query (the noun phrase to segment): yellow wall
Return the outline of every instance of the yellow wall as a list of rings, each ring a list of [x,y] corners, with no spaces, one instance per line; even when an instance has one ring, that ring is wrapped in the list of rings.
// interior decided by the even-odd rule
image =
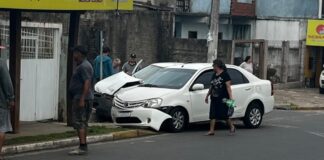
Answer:
[[[117,9],[117,0],[0,0],[0,8],[13,9],[22,9],[43,10],[113,10]],[[118,9],[123,10],[133,10],[133,0],[120,0],[118,4]]]

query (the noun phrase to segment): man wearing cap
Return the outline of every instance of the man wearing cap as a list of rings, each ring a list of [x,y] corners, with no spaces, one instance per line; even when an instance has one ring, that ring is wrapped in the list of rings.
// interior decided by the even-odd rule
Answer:
[[[92,105],[94,97],[93,91],[91,87],[93,74],[93,68],[89,62],[86,58],[88,51],[82,46],[78,46],[73,49],[73,58],[77,65],[73,73],[69,86],[69,94],[72,99],[72,109],[73,111],[72,116],[72,120],[73,126],[76,130],[78,134],[80,145],[78,149],[74,150],[69,153],[71,155],[82,155],[86,154],[88,149],[86,140],[87,134],[88,121],[92,110]]]
[[[136,58],[136,54],[131,54],[130,57],[130,59],[123,65],[122,70],[129,75],[132,75],[132,73],[135,68],[137,64]],[[135,72],[143,68],[139,65]]]
[[[2,147],[4,143],[5,137],[5,133],[8,132],[12,131],[12,128],[10,120],[10,108],[14,107],[14,91],[12,83],[6,62],[2,60],[0,60],[0,160],[3,160],[3,157],[1,153]],[[0,47],[2,50],[3,48],[4,47]]]

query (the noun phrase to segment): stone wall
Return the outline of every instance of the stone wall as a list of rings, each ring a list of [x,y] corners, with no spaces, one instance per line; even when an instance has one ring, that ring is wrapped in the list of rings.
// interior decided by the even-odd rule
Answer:
[[[184,62],[188,63],[193,62],[200,62],[205,63],[207,60],[207,53],[208,51],[207,42],[206,40],[188,39],[174,39],[176,38],[172,39],[173,45],[171,51],[172,49],[172,53],[168,56],[169,61],[180,62]]]
[[[89,59],[93,59],[98,53],[100,40],[99,41],[98,35],[99,31],[103,31],[104,39],[104,45],[109,46],[112,50],[112,57],[116,58],[116,57],[120,58],[123,62],[127,61],[128,57],[131,53],[135,53],[139,59],[144,59],[144,66],[159,61],[163,61],[163,52],[169,52],[163,49],[166,44],[162,42],[168,37],[173,36],[171,31],[173,22],[172,15],[170,12],[135,11],[131,13],[122,13],[118,16],[111,12],[96,12],[88,13],[89,15],[84,17],[90,17],[90,19],[82,19],[80,30],[80,43],[87,46],[92,51]]]

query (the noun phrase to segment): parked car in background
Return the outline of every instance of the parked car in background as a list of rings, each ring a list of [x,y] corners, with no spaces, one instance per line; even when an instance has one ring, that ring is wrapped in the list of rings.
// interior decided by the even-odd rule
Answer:
[[[96,117],[99,122],[106,121],[111,121],[111,113],[112,101],[114,97],[114,95],[119,89],[138,85],[143,81],[144,81],[156,72],[166,67],[174,65],[178,65],[182,63],[156,63],[150,65],[135,73],[131,76],[123,72],[120,72],[107,78],[100,81],[95,85],[95,94],[94,105],[96,109]]]
[[[202,63],[198,64],[186,64],[174,65],[158,70],[152,75],[148,77],[139,85],[135,87],[123,88],[115,94],[112,110],[112,118],[116,125],[123,126],[132,126],[149,127],[159,131],[162,125],[168,127],[173,132],[180,132],[190,123],[209,121],[209,104],[204,103],[204,99],[210,86],[210,82],[213,72],[212,64]],[[256,77],[252,74],[239,67],[231,65],[227,65],[229,74],[232,80],[232,84],[233,96],[236,102],[237,106],[232,117],[233,118],[241,119],[248,128],[257,128],[262,124],[263,115],[273,110],[274,104],[273,89],[270,81],[266,80],[262,80]],[[135,79],[130,78],[129,81],[133,83]],[[97,89],[101,88],[97,85]]]
[[[324,71],[323,69],[320,75],[319,84],[319,92],[320,94],[324,94]],[[324,64],[323,67],[324,69]]]

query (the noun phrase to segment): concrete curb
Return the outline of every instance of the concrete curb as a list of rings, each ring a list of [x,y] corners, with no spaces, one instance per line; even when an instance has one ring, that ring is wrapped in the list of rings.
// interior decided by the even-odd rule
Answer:
[[[43,142],[28,144],[18,145],[8,146],[4,146],[2,152],[6,155],[16,154],[21,153],[37,151],[43,150],[54,149],[78,145],[79,141],[78,138],[70,138],[66,139],[51,141]],[[151,131],[139,130],[130,130],[128,131],[114,132],[114,133],[103,135],[87,136],[87,140],[89,144],[94,143],[112,141],[130,138],[134,138],[139,137],[153,135],[158,134],[156,133]]]
[[[286,103],[284,104],[275,104],[275,105],[274,109],[281,110],[307,110],[305,111],[310,110],[324,110],[324,107],[300,107],[293,104]]]

